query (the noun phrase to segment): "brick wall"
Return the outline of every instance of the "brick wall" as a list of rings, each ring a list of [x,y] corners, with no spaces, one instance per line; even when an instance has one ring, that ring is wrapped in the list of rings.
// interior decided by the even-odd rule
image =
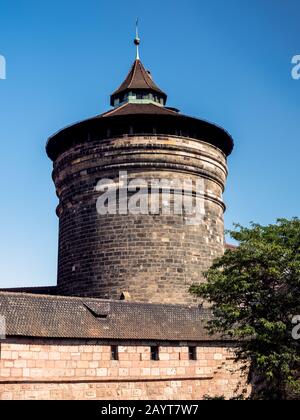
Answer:
[[[18,340],[9,339],[1,343],[0,376],[0,399],[137,399],[201,399],[204,395],[217,396],[223,395],[229,398],[234,395],[238,384],[245,382],[237,366],[233,363],[232,352],[229,346],[214,344],[197,344],[197,361],[189,360],[188,345],[177,345],[166,343],[159,347],[159,361],[150,360],[150,343],[122,343],[118,346],[119,360],[111,360],[111,346],[107,343],[92,341],[84,342],[80,341]]]

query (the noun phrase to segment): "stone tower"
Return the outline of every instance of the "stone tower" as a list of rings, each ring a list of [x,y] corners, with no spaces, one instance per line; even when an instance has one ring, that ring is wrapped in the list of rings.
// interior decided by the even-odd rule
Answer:
[[[167,96],[154,82],[150,74],[144,67],[138,54],[124,82],[111,96],[112,110],[64,129],[50,138],[47,144],[47,154],[54,163],[53,178],[59,200],[57,211],[59,222],[58,292],[65,295],[120,299],[131,299],[137,301],[159,303],[192,303],[194,298],[187,291],[192,283],[201,281],[203,271],[209,267],[214,258],[222,254],[224,250],[224,232],[223,215],[225,207],[222,199],[227,173],[227,156],[232,152],[233,142],[228,133],[216,125],[181,114],[177,109],[166,107]],[[136,180],[138,186],[142,181],[148,185],[162,179],[166,182],[193,185],[190,194],[195,201],[197,181],[203,186],[201,195],[203,208],[200,223],[191,223],[185,212],[166,211],[165,207],[171,207],[178,195],[183,197],[183,190],[176,188],[170,190],[170,203],[164,203],[164,188],[151,189],[144,186],[143,193],[149,196],[149,208],[154,199],[158,199],[158,212],[140,212],[120,211],[121,191],[124,187],[124,176],[129,181]],[[117,187],[117,211],[100,214],[96,206],[101,195],[97,186],[103,180],[115,180]],[[133,192],[128,191],[128,199],[133,196]],[[140,42],[136,38],[137,49]]]

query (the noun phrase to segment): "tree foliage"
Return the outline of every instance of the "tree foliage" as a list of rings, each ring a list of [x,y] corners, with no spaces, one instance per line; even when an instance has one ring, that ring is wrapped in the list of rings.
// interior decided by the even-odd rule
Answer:
[[[237,342],[236,359],[250,365],[249,380],[253,386],[252,398],[271,399],[280,399],[299,398],[300,394],[299,378],[300,368],[300,342],[294,338],[292,332],[295,327],[292,323],[293,318],[300,313],[300,220],[296,218],[291,220],[279,219],[276,224],[267,226],[252,223],[249,229],[235,224],[235,229],[229,232],[231,237],[240,244],[235,250],[226,250],[225,254],[217,260],[205,275],[207,283],[192,286],[190,291],[212,304],[213,317],[208,326],[211,333],[221,333]]]

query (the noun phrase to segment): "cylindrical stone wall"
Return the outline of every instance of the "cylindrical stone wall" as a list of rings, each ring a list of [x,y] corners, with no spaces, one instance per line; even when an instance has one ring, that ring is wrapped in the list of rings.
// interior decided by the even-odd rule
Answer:
[[[58,213],[59,223],[58,294],[118,299],[122,296],[137,301],[160,303],[193,303],[196,299],[188,293],[189,286],[204,279],[202,273],[211,265],[212,261],[224,252],[224,228],[223,219],[224,207],[222,195],[227,174],[226,158],[223,152],[214,146],[200,140],[175,136],[152,135],[152,136],[133,135],[79,144],[61,154],[54,163],[53,177],[59,199]],[[204,188],[204,214],[199,223],[189,223],[185,214],[174,214],[171,208],[170,214],[163,214],[164,203],[161,202],[159,214],[113,214],[101,215],[97,212],[96,203],[101,194],[96,187],[98,182],[105,178],[118,180],[120,171],[127,171],[129,180],[136,179],[143,179],[149,182],[154,179],[181,180],[195,183],[200,180]]]

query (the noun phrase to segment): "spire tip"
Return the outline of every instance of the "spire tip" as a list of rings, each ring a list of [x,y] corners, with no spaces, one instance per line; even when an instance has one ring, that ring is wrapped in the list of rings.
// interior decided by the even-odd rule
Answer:
[[[137,17],[136,22],[136,36],[134,40],[134,44],[136,45],[136,60],[139,60],[140,59],[139,54],[139,49],[140,41],[138,27],[139,20]]]

